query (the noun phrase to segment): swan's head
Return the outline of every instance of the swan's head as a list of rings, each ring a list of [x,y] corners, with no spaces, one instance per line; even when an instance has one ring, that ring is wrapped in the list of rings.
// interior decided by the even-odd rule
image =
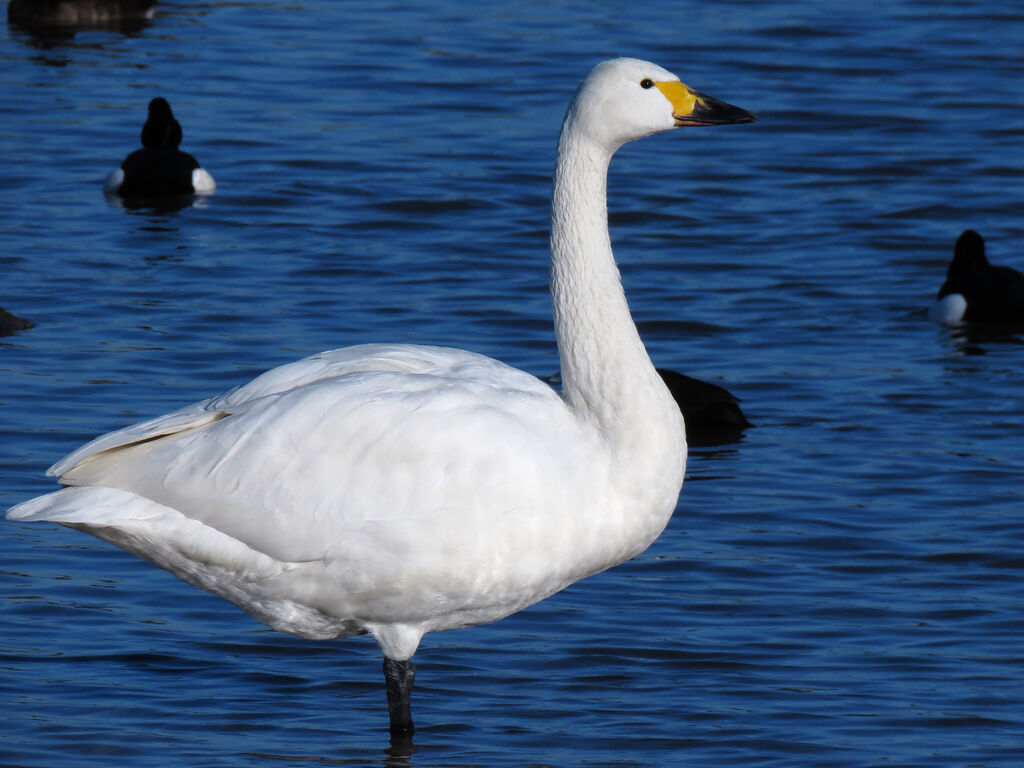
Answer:
[[[699,126],[751,122],[756,119],[751,113],[698,92],[681,83],[677,76],[653,63],[629,58],[620,58],[599,63],[580,85],[567,114],[566,127],[582,133],[612,152],[624,143],[652,134],[681,126]]]

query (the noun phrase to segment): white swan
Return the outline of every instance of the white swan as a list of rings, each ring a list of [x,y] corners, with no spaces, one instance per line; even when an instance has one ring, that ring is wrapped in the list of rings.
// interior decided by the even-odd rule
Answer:
[[[561,396],[534,376],[469,351],[407,345],[369,345],[329,351],[272,370],[226,394],[96,439],[49,469],[67,488],[20,504],[7,513],[10,519],[54,521],[105,539],[231,602],[272,627],[308,638],[325,639],[370,632],[383,650],[392,735],[412,733],[409,699],[414,672],[410,659],[426,632],[476,625],[504,617],[645,550],[663,530],[677,503],[684,472],[686,445],[681,413],[649,359],[629,313],[608,236],[605,186],[610,157],[625,142],[677,126],[751,122],[751,114],[695,92],[653,63],[620,58],[597,65],[579,88],[564,119],[554,180],[551,243],[551,287],[563,382]]]

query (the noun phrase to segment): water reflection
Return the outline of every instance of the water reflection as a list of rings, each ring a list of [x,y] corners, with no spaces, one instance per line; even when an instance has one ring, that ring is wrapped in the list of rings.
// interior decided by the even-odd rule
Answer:
[[[122,209],[132,212],[140,212],[156,214],[163,214],[174,213],[190,207],[201,209],[207,207],[209,203],[207,196],[192,194],[177,195],[157,198],[123,198],[115,194],[105,194],[108,206],[113,209]]]
[[[312,763],[331,765],[351,765],[356,764],[363,765],[377,762],[361,757],[346,757],[334,758],[321,756],[315,757],[307,755],[289,755],[269,753],[248,753],[248,756],[272,762],[281,762]],[[384,756],[380,763],[383,768],[410,768],[413,764],[412,757],[416,750],[410,737],[393,738],[390,745],[383,750]]]
[[[382,764],[387,768],[406,768],[412,765],[412,756],[415,751],[411,735],[402,737],[392,737],[390,746],[385,750],[386,756]]]
[[[958,353],[965,355],[983,355],[987,354],[986,346],[996,344],[1024,345],[1024,324],[989,324],[967,323],[949,329],[950,338],[956,347]]]

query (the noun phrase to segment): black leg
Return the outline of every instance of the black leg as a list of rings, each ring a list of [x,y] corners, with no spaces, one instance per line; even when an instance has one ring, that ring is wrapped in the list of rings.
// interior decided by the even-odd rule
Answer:
[[[383,664],[390,720],[390,731],[392,737],[410,737],[414,730],[411,714],[410,696],[415,675],[415,668],[410,660],[400,661],[385,658]]]

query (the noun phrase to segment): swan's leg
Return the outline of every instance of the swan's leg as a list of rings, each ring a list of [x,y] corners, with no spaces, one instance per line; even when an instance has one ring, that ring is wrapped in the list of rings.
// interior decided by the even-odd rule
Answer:
[[[383,666],[390,719],[390,731],[392,736],[411,736],[414,730],[411,714],[410,696],[415,676],[415,668],[410,660],[400,661],[384,658]]]

